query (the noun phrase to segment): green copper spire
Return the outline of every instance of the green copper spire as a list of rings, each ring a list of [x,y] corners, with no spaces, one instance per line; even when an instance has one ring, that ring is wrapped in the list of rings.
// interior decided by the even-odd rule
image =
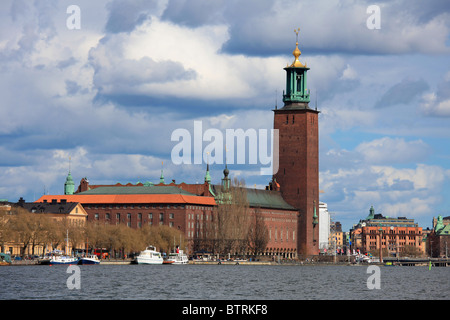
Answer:
[[[160,182],[161,184],[165,184],[163,172],[163,168],[161,170]],[[162,165],[163,167],[163,162],[162,161]]]
[[[205,176],[205,183],[206,181],[209,185],[211,182],[211,178],[209,170],[209,162],[207,165],[207,168]]]
[[[75,187],[73,179],[71,175],[70,168],[70,156],[69,159],[69,172],[64,185],[64,194],[66,195],[70,195],[74,194],[74,191]]]
[[[66,195],[70,195],[74,194],[74,189],[75,187],[74,182],[72,178],[71,173],[69,172],[64,185],[64,194]]]
[[[366,220],[374,219],[375,211],[373,207],[373,205],[372,205],[369,211],[369,216],[367,216]]]
[[[296,48],[293,52],[295,59],[293,63],[285,68],[286,72],[286,89],[283,95],[283,102],[288,103],[310,103],[310,96],[309,89],[307,89],[307,70],[309,70],[306,65],[306,62],[304,66],[299,60],[299,56],[302,54],[298,47],[298,35],[300,28],[298,30],[294,30],[297,36]]]

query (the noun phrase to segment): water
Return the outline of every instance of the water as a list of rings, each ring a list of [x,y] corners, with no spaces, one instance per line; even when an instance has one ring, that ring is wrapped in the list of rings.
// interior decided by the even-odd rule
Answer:
[[[99,265],[97,266],[79,266],[81,289],[68,289],[67,280],[73,273],[67,273],[67,266],[10,266],[0,267],[0,278],[2,282],[0,289],[0,300],[32,300],[36,299],[55,300],[90,300],[94,299],[109,300],[274,300],[347,300],[351,299],[364,300],[448,300],[450,296],[450,267],[434,267],[430,270],[426,267],[380,267],[380,289],[369,289],[367,283],[372,274],[367,272],[367,266],[285,266],[211,265],[186,265],[182,266],[170,265]]]

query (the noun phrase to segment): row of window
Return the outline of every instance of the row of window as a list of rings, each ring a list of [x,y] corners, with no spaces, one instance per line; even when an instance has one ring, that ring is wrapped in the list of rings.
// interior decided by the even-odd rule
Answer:
[[[173,205],[165,204],[155,205],[157,204],[149,205],[132,205],[128,204],[118,205],[93,205],[89,204],[85,206],[88,209],[144,209],[184,209],[195,210],[212,211],[214,207],[208,206],[198,206],[179,204],[180,205],[175,204]]]
[[[287,231],[284,233],[282,228],[279,232],[280,238],[280,239],[278,240],[283,241],[283,238],[284,234],[285,234],[285,240],[288,241],[289,241],[289,230],[285,230]],[[278,239],[278,231],[275,227],[274,234],[274,241],[277,241]],[[272,240],[272,230],[273,229],[269,228],[269,240]],[[292,231],[292,241],[295,241],[295,231],[296,230]]]
[[[396,233],[396,230],[391,230],[387,231],[383,230],[383,235],[388,234],[402,234],[417,235],[421,235],[422,233],[419,229],[417,232],[414,230],[409,230],[407,234],[406,230],[398,230]],[[379,230],[377,229],[371,229],[370,231],[369,229],[369,234],[379,234]]]
[[[120,220],[121,216],[122,214],[122,216],[125,214],[120,213],[116,213],[115,216],[116,220]],[[111,214],[109,213],[105,213],[105,219],[107,220],[111,220]],[[137,219],[140,220],[142,220],[143,216],[142,212],[137,214]],[[159,220],[162,221],[164,220],[164,213],[159,213]],[[152,220],[153,218],[153,213],[148,213],[147,216],[149,220]],[[94,214],[95,220],[99,220],[100,217],[98,212]],[[127,213],[126,216],[128,220],[131,220],[132,215],[131,213]],[[174,219],[174,213],[169,213],[169,219]]]
[[[392,249],[392,251],[396,251],[398,250],[400,252],[404,252],[405,250],[405,248],[404,247],[400,247],[398,248]],[[377,250],[380,249],[375,246],[370,246],[369,249],[371,251]],[[414,246],[414,244],[410,245],[413,246]]]
[[[407,240],[405,239],[411,240],[415,240],[415,239],[418,235],[399,236],[395,236],[384,235],[383,234],[382,239],[395,240],[398,238],[400,240]],[[371,235],[370,234],[369,239],[377,239],[378,235]]]

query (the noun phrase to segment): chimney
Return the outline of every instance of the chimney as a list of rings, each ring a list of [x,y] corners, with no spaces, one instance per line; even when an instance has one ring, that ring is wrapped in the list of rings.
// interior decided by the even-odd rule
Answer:
[[[52,199],[52,203],[51,201],[52,204],[57,204],[57,199]]]
[[[25,202],[26,201],[22,198],[24,197],[20,197],[19,202],[18,200],[18,205],[22,207],[23,207],[23,206]]]

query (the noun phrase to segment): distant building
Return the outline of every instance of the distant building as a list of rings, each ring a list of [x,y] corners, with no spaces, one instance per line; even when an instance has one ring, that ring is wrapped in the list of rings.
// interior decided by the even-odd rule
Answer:
[[[76,192],[72,194],[56,195],[44,195],[35,202],[39,203],[52,202],[60,203],[66,201],[81,203],[86,211],[88,221],[105,222],[111,224],[122,224],[135,229],[141,228],[145,225],[166,225],[177,229],[182,232],[190,245],[189,252],[201,249],[201,242],[204,237],[204,231],[212,220],[212,215],[223,198],[221,185],[212,185],[208,165],[204,184],[189,184],[183,183],[177,184],[173,181],[169,184],[165,184],[162,171],[159,184],[148,183],[104,185],[90,185],[87,178],[82,179]],[[265,190],[246,188],[246,192],[251,216],[259,215],[264,221],[268,231],[268,242],[262,255],[271,256],[278,256],[282,258],[295,258],[297,254],[297,223],[298,211],[284,200],[279,192],[269,187]],[[222,186],[230,186],[229,171],[226,167],[222,181]]]
[[[86,222],[87,214],[82,205],[77,202],[68,202],[64,199],[60,201],[54,199],[51,201],[44,201],[41,203],[31,202],[27,202],[21,197],[17,203],[9,203],[9,207],[7,211],[12,212],[14,208],[22,208],[31,213],[42,214],[61,222],[67,222],[67,227],[74,226],[83,226]],[[24,256],[25,255],[42,255],[54,249],[66,250],[69,255],[72,251],[72,244],[69,239],[69,248],[60,245],[53,249],[50,245],[45,248],[40,242],[35,244],[34,247],[29,245],[24,253],[23,250],[23,243],[16,241],[8,241],[2,244],[2,252],[8,252],[12,255]]]
[[[351,231],[352,249],[359,250],[363,253],[372,252],[377,252],[380,248],[380,244],[382,249],[386,249],[390,255],[398,256],[415,250],[419,253],[425,253],[425,247],[423,243],[423,237],[422,228],[412,219],[408,219],[405,217],[391,218],[393,217],[386,217],[381,214],[376,214],[373,206],[370,207],[369,214],[365,219],[360,221]]]
[[[427,242],[428,254],[432,257],[448,257],[450,248],[450,217],[443,218],[440,214],[437,219],[433,218],[433,228],[427,238]]]
[[[320,252],[327,252],[329,249],[330,227],[330,215],[328,211],[327,204],[322,202],[319,202],[319,248]]]

